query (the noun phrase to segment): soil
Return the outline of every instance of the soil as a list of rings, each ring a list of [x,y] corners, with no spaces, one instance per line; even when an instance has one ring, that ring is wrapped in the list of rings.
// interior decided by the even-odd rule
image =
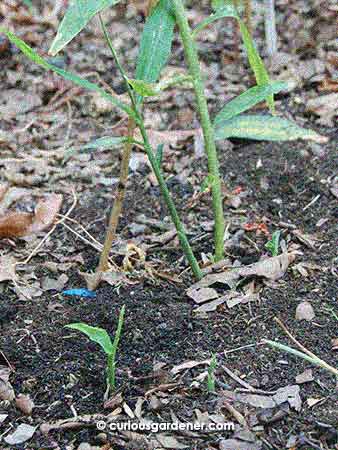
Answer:
[[[279,420],[268,422],[261,419],[264,409],[236,403],[236,408],[250,421],[256,415],[257,423],[252,428],[263,449],[336,449],[338,440],[336,426],[338,421],[336,381],[332,374],[305,361],[261,344],[263,338],[294,346],[274,320],[277,316],[293,335],[308,349],[332,366],[337,367],[337,355],[332,348],[332,339],[337,338],[337,310],[336,233],[337,203],[330,187],[337,166],[336,129],[317,125],[314,116],[306,115],[292,100],[298,93],[277,97],[279,112],[301,119],[304,125],[330,138],[328,143],[319,145],[305,142],[268,143],[234,140],[220,150],[221,173],[227,190],[233,193],[239,186],[247,192],[239,209],[226,205],[225,213],[230,235],[243,228],[244,223],[264,223],[270,233],[279,229],[288,246],[297,244],[299,253],[283,278],[274,283],[253,279],[260,290],[260,300],[230,308],[224,305],[206,315],[195,315],[195,305],[185,292],[193,282],[176,241],[146,249],[146,260],[155,271],[146,270],[141,261],[136,262],[128,281],[112,286],[103,283],[96,291],[96,298],[70,297],[50,290],[30,300],[19,299],[8,281],[0,293],[0,365],[10,364],[15,370],[10,379],[15,392],[30,395],[35,405],[32,416],[27,419],[13,403],[0,402],[0,413],[8,414],[0,435],[8,429],[9,422],[14,430],[19,423],[40,424],[73,417],[74,408],[79,416],[90,414],[109,414],[110,410],[103,409],[105,389],[105,358],[94,343],[63,327],[68,323],[81,322],[104,328],[113,337],[122,305],[127,308],[117,363],[117,384],[125,403],[134,411],[138,398],[144,398],[143,415],[154,420],[172,421],[172,413],[182,421],[193,421],[196,410],[210,415],[222,413],[230,422],[235,419],[222,405],[226,392],[243,387],[224,371],[225,366],[256,389],[270,392],[295,383],[295,377],[311,367],[314,381],[300,385],[301,409],[297,412],[292,408],[275,408],[283,412]],[[184,182],[177,174],[169,179],[170,188],[187,225],[194,250],[200,256],[212,251],[212,233],[206,225],[211,221],[210,200],[206,195],[194,206],[188,206],[200,175],[206,174],[206,159],[193,160],[192,144],[187,144],[190,174]],[[149,182],[149,169],[131,175],[119,231],[120,240],[143,244],[143,237],[134,232],[132,226],[140,215],[167,223],[167,212],[156,187]],[[51,274],[42,264],[58,255],[69,256],[82,255],[83,262],[67,271],[67,288],[86,287],[80,272],[94,272],[98,261],[98,252],[60,225],[51,238],[49,246],[29,263],[38,280]],[[102,243],[111,202],[111,189],[94,182],[78,185],[78,205],[71,216]],[[23,449],[75,448],[85,442],[99,446],[98,432],[92,424],[77,430],[58,430],[45,435],[38,431],[28,443],[10,447],[1,441],[0,448]],[[247,239],[227,249],[227,257],[244,265],[258,261],[265,252],[267,237],[253,229],[244,233]],[[204,365],[173,375],[169,369],[187,361],[204,361],[217,354],[216,394],[207,393],[206,381],[199,382],[197,377],[208,368]],[[179,439],[193,450],[218,449],[222,439],[229,438],[229,432],[197,436],[184,436]],[[113,450],[150,448],[144,441],[125,436],[124,440],[110,435],[108,439]],[[295,319],[296,308],[303,301],[311,302],[316,317],[310,321]],[[176,381],[178,385],[164,390],[158,397],[161,407],[157,409],[148,391]],[[291,232],[296,229],[315,239],[315,245],[301,240]],[[158,228],[146,225],[148,237],[159,232]],[[82,123],[75,121],[80,133],[88,125],[85,117]],[[306,264],[306,276],[295,267],[299,262]],[[168,282],[156,275],[155,269],[173,279]],[[110,176],[118,176],[117,157]],[[113,253],[116,264],[121,265],[123,256]],[[26,243],[17,241],[16,252]],[[225,293],[225,286],[218,286],[218,292]],[[28,86],[33,74],[23,82]],[[63,211],[67,211],[71,200],[67,201]],[[81,118],[78,104],[75,115]],[[297,444],[290,445],[294,436]],[[250,442],[246,450],[253,448]]]

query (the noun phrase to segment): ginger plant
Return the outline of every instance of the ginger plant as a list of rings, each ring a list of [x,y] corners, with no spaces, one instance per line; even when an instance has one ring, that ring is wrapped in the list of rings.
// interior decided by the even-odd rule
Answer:
[[[119,182],[115,199],[110,215],[109,222],[106,233],[104,245],[100,257],[99,263],[97,269],[97,277],[93,287],[94,289],[100,281],[101,274],[109,269],[109,265],[108,261],[111,248],[116,235],[119,219],[121,214],[126,190],[126,186],[128,179],[128,174],[130,161],[133,145],[131,141],[133,140],[137,127],[135,121],[129,117],[128,122],[127,131],[128,141],[124,143],[123,155],[120,170]],[[148,0],[146,12],[146,16],[148,16],[155,5],[155,0]],[[100,18],[102,30],[109,46],[110,44],[110,40],[101,18]]]
[[[107,394],[115,390],[116,386],[116,355],[121,336],[125,313],[125,306],[123,306],[120,311],[117,328],[113,342],[112,342],[110,337],[106,330],[98,327],[94,327],[84,323],[74,323],[66,325],[65,328],[79,331],[86,335],[91,340],[99,345],[106,355],[107,359],[106,371],[107,389]]]
[[[242,114],[258,103],[267,100],[270,110],[274,113],[274,102],[273,95],[286,88],[286,84],[281,82],[271,82],[262,60],[257,51],[248,29],[233,4],[229,4],[229,0],[211,0],[214,12],[193,29],[189,25],[183,0],[159,0],[151,4],[152,8],[143,30],[138,60],[136,62],[136,78],[130,78],[121,64],[105,24],[101,21],[101,26],[116,65],[125,84],[129,99],[129,103],[122,102],[118,97],[109,93],[98,85],[51,64],[41,57],[23,41],[10,31],[0,28],[6,35],[27,57],[47,70],[51,70],[85,89],[97,92],[128,116],[129,120],[129,129],[128,136],[113,136],[103,137],[86,146],[111,148],[122,143],[126,145],[121,169],[122,191],[127,178],[129,155],[134,144],[143,146],[159,185],[161,193],[177,231],[178,237],[183,251],[194,275],[198,280],[203,275],[197,259],[189,243],[185,229],[166,184],[160,161],[150,143],[148,133],[143,120],[142,105],[143,98],[149,96],[160,96],[162,91],[171,86],[175,86],[182,82],[182,77],[173,78],[170,82],[161,81],[160,74],[170,55],[176,23],[182,40],[189,74],[187,78],[192,82],[196,99],[196,108],[200,118],[208,162],[208,182],[211,188],[215,226],[214,231],[215,261],[223,258],[224,222],[219,165],[216,144],[217,140],[233,137],[261,140],[288,140],[302,138],[323,142],[324,138],[310,130],[306,130],[289,121],[276,116],[264,115],[248,115]],[[255,75],[257,85],[250,88],[226,104],[212,120],[209,113],[196,42],[199,33],[215,21],[227,17],[235,19],[238,23],[250,65]],[[73,0],[66,12],[50,50],[51,55],[56,55],[84,28],[92,17],[99,14],[106,8],[115,6],[120,0]],[[116,232],[117,222],[122,203],[120,195],[118,208],[112,210],[110,227],[98,271],[105,270],[111,244]],[[136,141],[134,137],[134,125],[138,130],[142,140]]]

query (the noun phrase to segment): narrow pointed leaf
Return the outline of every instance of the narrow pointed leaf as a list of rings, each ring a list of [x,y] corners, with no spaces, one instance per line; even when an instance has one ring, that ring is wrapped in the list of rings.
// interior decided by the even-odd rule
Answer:
[[[270,81],[269,75],[261,58],[257,50],[253,40],[246,26],[236,12],[234,4],[224,0],[213,0],[212,5],[215,10],[215,14],[222,11],[222,10],[226,11],[226,8],[234,8],[235,13],[232,17],[236,18],[240,26],[240,30],[244,45],[246,49],[247,54],[250,66],[254,73],[256,79],[257,85],[264,85],[269,83]],[[275,109],[273,95],[270,95],[267,100],[271,112],[274,113]],[[222,17],[227,17],[225,15]]]
[[[75,323],[64,326],[68,328],[79,331],[85,334],[92,341],[100,345],[106,354],[111,354],[113,351],[113,345],[111,339],[106,330],[97,327],[93,327],[88,325],[84,323]]]
[[[120,136],[116,137],[112,137],[106,136],[108,137],[102,137],[95,140],[84,145],[79,149],[75,147],[71,147],[66,150],[63,159],[63,164],[69,160],[75,153],[83,151],[88,151],[95,150],[99,148],[102,149],[109,149],[120,145],[128,141],[128,137],[124,137]]]
[[[37,64],[41,66],[46,70],[50,70],[56,73],[61,76],[65,79],[71,81],[75,84],[84,88],[91,91],[96,91],[113,104],[118,108],[122,110],[135,119],[136,119],[135,113],[133,111],[129,106],[125,104],[120,101],[115,97],[107,93],[106,91],[95,84],[87,80],[76,75],[66,71],[56,66],[49,63],[43,58],[40,56],[30,47],[23,41],[16,36],[16,35],[9,31],[0,27],[0,32],[5,33],[9,40],[14,44],[31,60]]]
[[[195,38],[199,32],[203,30],[203,29],[217,20],[222,19],[220,18],[230,17],[238,19],[239,18],[236,10],[234,6],[230,4],[217,8],[216,7],[216,11],[201,22],[194,28],[192,33]]]
[[[163,68],[167,62],[170,55],[174,32],[175,19],[170,9],[168,0],[160,0],[150,16],[148,18],[145,24],[141,39],[140,48],[135,75],[136,79],[151,83],[155,83],[158,79]]]
[[[106,136],[104,136],[81,146],[81,150],[89,150],[101,148],[102,149],[109,149],[118,146],[127,141],[129,141],[127,137],[120,136],[114,137]]]
[[[300,127],[294,123],[282,118],[274,116],[258,115],[241,115],[235,117],[224,123],[220,127],[216,127],[215,132],[215,139],[218,140],[232,137],[257,140],[278,141],[286,141],[300,139],[310,140],[321,143],[326,142],[327,138],[318,134],[311,130]]]
[[[243,41],[246,49],[249,61],[251,67],[254,72],[258,85],[266,84],[269,83],[269,76],[264,64],[257,50],[253,40],[248,30],[243,21],[239,20],[240,29],[242,36]]]
[[[50,48],[49,53],[54,56],[61,50],[78,34],[82,31],[90,20],[98,13],[108,7],[114,6],[116,4],[121,0],[70,0],[70,4],[60,25],[56,36]]]
[[[284,82],[280,82],[272,82],[269,84],[259,86],[255,86],[249,89],[243,93],[226,104],[220,112],[216,116],[214,120],[214,126],[218,126],[222,123],[230,119],[235,116],[240,114],[246,111],[252,107],[266,99],[269,95],[274,94],[287,89],[288,85]]]

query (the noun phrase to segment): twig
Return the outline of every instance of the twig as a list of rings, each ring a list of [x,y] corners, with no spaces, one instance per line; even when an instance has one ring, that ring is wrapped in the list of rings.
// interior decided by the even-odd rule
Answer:
[[[303,209],[303,211],[305,211],[309,208],[319,199],[321,195],[319,194],[311,200]]]
[[[75,207],[77,203],[77,197],[75,191],[75,190],[72,191],[73,197],[73,202],[71,206],[63,218],[56,222],[54,226],[52,228],[45,236],[40,242],[33,250],[27,258],[23,261],[19,261],[14,265],[26,265],[36,253],[48,239],[53,233],[59,224],[62,224],[71,213]]]
[[[73,223],[80,227],[83,232],[96,244],[100,250],[101,251],[103,247],[103,244],[102,244],[98,241],[87,231],[85,227],[81,225],[78,221],[69,217],[66,217],[66,220],[71,222],[72,223]],[[65,217],[64,215],[60,214],[57,215],[60,217]],[[73,231],[75,230],[70,229]]]
[[[239,384],[250,391],[252,391],[254,388],[249,384],[243,380],[234,373],[228,368],[226,366],[222,365],[222,367],[227,374],[234,380]]]
[[[0,354],[3,359],[4,359],[7,364],[9,368],[12,372],[15,372],[15,370],[11,363],[9,361],[4,353],[0,350]]]
[[[231,353],[239,351],[245,349],[255,347],[263,344],[259,343],[256,343],[258,344],[249,344],[233,349],[224,351],[224,355],[226,356]]]
[[[187,259],[196,278],[200,279],[202,275],[198,262],[192,250],[183,224],[180,218],[165,180],[160,166],[153,149],[150,143],[147,131],[135,97],[128,80],[126,73],[120,63],[117,55],[101,18],[100,18],[102,27],[108,44],[120,73],[125,82],[126,88],[132,105],[130,109],[129,115],[134,118],[142,137],[144,149],[148,157],[149,161],[157,180],[163,197],[169,211],[172,220],[177,230],[177,232],[182,248]]]
[[[103,272],[108,270],[108,259],[112,244],[116,236],[117,227],[122,210],[124,198],[125,198],[126,186],[128,178],[129,165],[133,144],[130,142],[126,142],[124,148],[121,166],[120,169],[120,174],[115,201],[112,209],[106,234],[105,240],[98,267],[96,272]],[[133,119],[129,117],[128,128],[128,137],[133,138],[136,126]]]
[[[246,420],[242,414],[238,411],[228,402],[224,400],[222,401],[222,405],[237,421],[237,422],[245,428],[247,429],[248,428],[248,424]]]
[[[81,240],[99,252],[102,251],[103,246],[95,243],[91,242],[69,226],[65,223],[61,224],[68,230],[75,235]]]

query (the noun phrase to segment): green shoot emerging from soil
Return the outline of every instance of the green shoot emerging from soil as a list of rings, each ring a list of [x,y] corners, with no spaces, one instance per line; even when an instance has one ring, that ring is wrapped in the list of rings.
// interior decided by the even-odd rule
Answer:
[[[217,361],[216,354],[214,354],[211,359],[210,364],[208,369],[207,386],[208,393],[215,393],[215,383],[216,379],[215,377],[215,373],[217,366]]]
[[[82,332],[92,341],[100,345],[100,346],[105,353],[107,357],[107,387],[109,391],[114,391],[116,386],[116,355],[121,335],[125,312],[125,306],[123,306],[120,312],[119,317],[117,329],[113,343],[106,330],[102,329],[102,328],[90,326],[84,323],[75,323],[67,325],[65,327]]]
[[[267,248],[270,252],[272,256],[277,256],[279,251],[279,245],[281,232],[278,230],[272,234],[272,238],[265,244],[265,248]]]

